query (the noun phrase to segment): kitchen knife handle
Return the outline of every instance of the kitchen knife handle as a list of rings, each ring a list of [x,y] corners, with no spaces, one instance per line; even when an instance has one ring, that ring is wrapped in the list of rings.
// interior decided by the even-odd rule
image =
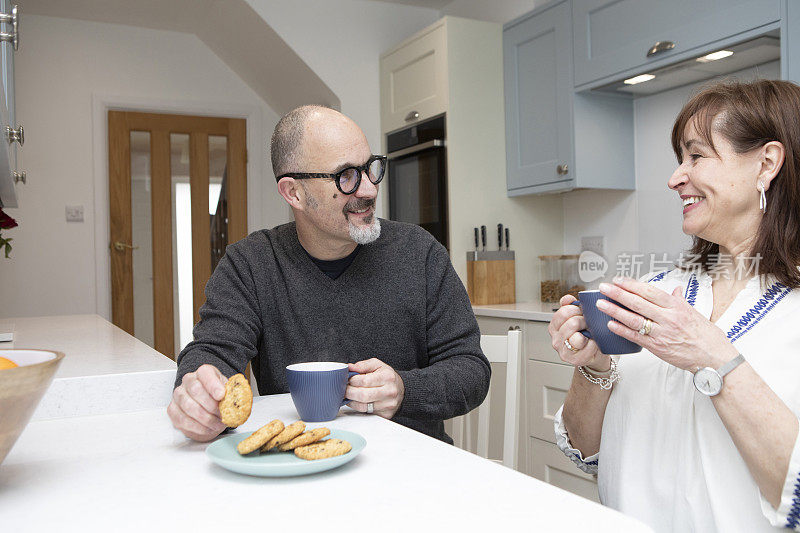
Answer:
[[[478,250],[479,244],[479,231],[478,227],[474,227],[474,239],[475,249]]]
[[[505,234],[506,250],[509,250],[510,248],[509,230],[510,229],[506,227],[505,230]]]
[[[502,250],[503,240],[503,227],[502,223],[498,223],[497,228],[498,246],[498,250]]]
[[[487,249],[486,248],[486,226],[482,224],[481,229],[481,239],[483,250]]]

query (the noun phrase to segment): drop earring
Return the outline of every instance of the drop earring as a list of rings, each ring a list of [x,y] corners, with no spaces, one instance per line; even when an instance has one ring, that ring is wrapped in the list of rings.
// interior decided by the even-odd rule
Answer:
[[[765,190],[763,182],[759,182],[758,188],[760,192],[759,207],[761,211],[765,214],[766,212],[766,201]]]

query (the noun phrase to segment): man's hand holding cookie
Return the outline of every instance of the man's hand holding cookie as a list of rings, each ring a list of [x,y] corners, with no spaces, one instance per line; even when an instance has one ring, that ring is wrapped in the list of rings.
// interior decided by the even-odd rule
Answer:
[[[373,413],[388,419],[392,418],[399,408],[404,398],[404,384],[401,377],[390,366],[375,358],[349,364],[349,370],[360,374],[350,378],[345,395],[346,399],[351,400],[349,407],[361,412],[368,412],[368,404],[373,403]]]
[[[171,402],[167,408],[167,412],[174,427],[182,432],[191,439],[202,442],[210,441],[228,427],[222,422],[219,409],[219,402],[225,395],[227,379],[217,368],[208,364],[200,366],[197,371],[184,375],[181,385],[174,390]]]

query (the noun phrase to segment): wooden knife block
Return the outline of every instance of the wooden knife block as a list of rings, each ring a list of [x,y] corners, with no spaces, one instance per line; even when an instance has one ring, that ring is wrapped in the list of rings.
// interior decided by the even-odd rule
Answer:
[[[515,303],[515,260],[513,251],[501,250],[499,251],[477,251],[467,252],[467,287],[469,298],[472,304],[477,305],[500,304]]]

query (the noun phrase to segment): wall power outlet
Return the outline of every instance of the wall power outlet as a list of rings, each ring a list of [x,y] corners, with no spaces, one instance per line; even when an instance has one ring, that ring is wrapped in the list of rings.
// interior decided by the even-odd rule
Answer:
[[[84,222],[84,205],[69,206],[69,205],[65,207],[66,217],[66,222]]]
[[[601,256],[604,256],[605,241],[604,236],[585,236],[581,238],[581,251],[591,251]]]

